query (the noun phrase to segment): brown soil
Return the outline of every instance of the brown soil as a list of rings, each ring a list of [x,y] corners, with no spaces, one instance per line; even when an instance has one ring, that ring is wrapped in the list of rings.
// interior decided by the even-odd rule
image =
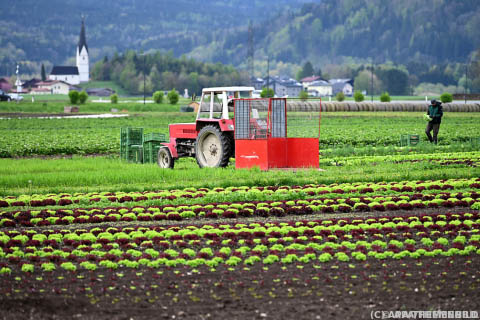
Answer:
[[[364,262],[338,262],[283,265],[279,263],[265,267],[260,263],[248,268],[241,266],[230,268],[222,266],[213,272],[204,266],[198,268],[196,272],[189,267],[152,269],[148,268],[131,269],[123,268],[113,271],[105,269],[71,272],[59,270],[49,273],[38,271],[31,275],[20,272],[9,276],[0,276],[0,319],[233,319],[370,319],[372,311],[415,310],[479,310],[480,255],[462,256],[396,260],[390,259],[381,261],[369,258]],[[444,209],[317,215],[279,218],[284,219],[315,219],[333,217],[404,215],[469,211],[465,208]],[[190,224],[204,222],[198,220],[181,222]]]
[[[84,115],[90,115],[90,113],[25,113],[14,112],[10,113],[0,113],[0,117],[18,118],[29,117],[27,118],[48,117],[66,117]]]
[[[42,275],[43,279],[37,280],[34,275],[22,282],[14,281],[14,276],[1,279],[0,318],[5,319],[208,319],[370,319],[371,311],[414,310],[479,310],[480,257],[476,255],[469,257],[408,259],[399,261],[391,260],[379,261],[371,260],[353,265],[346,263],[319,263],[318,269],[309,264],[300,269],[294,264],[282,268],[282,264],[273,264],[265,270],[259,264],[247,270],[238,267],[231,271],[223,267],[212,272],[205,268],[199,268],[196,274],[189,269],[165,270],[161,276],[153,269],[138,270],[126,269],[114,271],[80,272],[73,273],[62,271]]]

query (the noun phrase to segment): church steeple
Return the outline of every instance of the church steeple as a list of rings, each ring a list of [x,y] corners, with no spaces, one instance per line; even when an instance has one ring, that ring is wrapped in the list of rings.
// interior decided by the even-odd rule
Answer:
[[[85,19],[83,15],[82,17],[82,21],[80,35],[78,45],[78,49],[80,53],[81,51],[84,46],[88,53],[88,47],[86,42],[85,29]]]
[[[85,18],[86,17],[82,16],[81,30],[77,50],[76,61],[79,74],[80,82],[89,82],[89,58],[88,47],[86,42],[85,27]]]

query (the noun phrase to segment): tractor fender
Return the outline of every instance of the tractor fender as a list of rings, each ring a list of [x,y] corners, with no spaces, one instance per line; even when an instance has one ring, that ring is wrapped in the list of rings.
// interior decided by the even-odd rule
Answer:
[[[221,119],[219,122],[220,130],[223,131],[234,131],[234,121],[231,119]]]
[[[162,143],[162,145],[167,147],[169,149],[170,153],[174,159],[178,159],[178,155],[176,147],[176,140],[174,138],[170,138],[170,142],[168,143]]]
[[[224,132],[225,131],[234,131],[234,123],[233,119],[217,119],[213,120],[209,119],[203,120],[204,119],[199,119],[198,121],[197,119],[196,129],[198,132],[204,127],[208,125],[218,126],[220,130],[220,131]]]

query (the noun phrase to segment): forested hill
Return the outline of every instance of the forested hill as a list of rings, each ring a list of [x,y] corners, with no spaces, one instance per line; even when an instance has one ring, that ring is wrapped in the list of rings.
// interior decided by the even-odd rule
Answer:
[[[299,63],[308,60],[317,65],[326,62],[342,63],[345,57],[372,59],[379,64],[388,60],[398,63],[413,61],[435,64],[447,62],[465,62],[469,54],[480,47],[480,1],[475,0],[323,0],[319,3],[305,4],[301,10],[295,14],[288,12],[272,19],[268,23],[260,22],[254,26],[255,50],[259,57],[267,53],[276,61]],[[223,50],[226,54],[222,60],[240,64],[244,58],[236,54],[246,44],[235,39],[245,39],[246,33],[237,37],[231,37],[224,43]],[[208,50],[198,50],[198,52],[208,52]]]
[[[86,15],[87,40],[92,64],[106,56],[112,57],[115,52],[159,50],[172,52],[176,58],[184,54],[198,60],[232,64],[237,67],[245,68],[248,43],[248,21],[253,20],[255,55],[258,58],[269,54],[274,65],[288,62],[294,70],[308,60],[314,64],[363,62],[372,60],[376,63],[391,61],[404,64],[410,61],[432,64],[441,64],[447,62],[465,62],[469,54],[480,46],[480,0],[233,0],[227,1],[205,0],[81,0],[23,0],[6,3],[0,12],[0,76],[14,73],[16,62],[21,62],[23,73],[40,73],[40,63],[45,63],[48,72],[53,64],[74,64],[75,51],[80,29],[81,15]]]
[[[17,0],[4,2],[0,14],[0,76],[7,71],[11,74],[17,61],[23,61],[22,72],[28,72],[32,65],[27,62],[46,61],[48,66],[65,63],[67,59],[74,58],[80,30],[81,16],[85,14],[87,41],[93,63],[107,55],[112,56],[114,52],[136,51],[154,49],[172,51],[175,56],[190,52],[196,47],[221,40],[227,32],[246,27],[250,19],[257,21],[267,18],[279,11],[300,8],[306,0],[233,0],[227,1],[205,0],[200,1],[194,0],[76,0]]]

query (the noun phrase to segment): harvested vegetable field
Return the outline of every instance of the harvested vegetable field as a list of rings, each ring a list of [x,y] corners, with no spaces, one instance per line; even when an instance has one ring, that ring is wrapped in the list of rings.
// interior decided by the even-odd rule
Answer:
[[[191,121],[194,116],[177,113],[144,113],[120,119],[13,119],[0,121],[0,231],[0,306],[3,319],[153,319],[371,319],[378,311],[479,311],[480,260],[480,151],[471,139],[479,132],[480,114],[447,113],[440,132],[440,144],[399,147],[399,134],[423,134],[424,126],[419,113],[322,113],[320,170],[269,171],[234,169],[233,162],[225,169],[199,169],[193,159],[181,159],[173,170],[160,169],[153,164],[134,164],[121,161],[118,156],[120,128],[125,126],[144,127],[146,132],[167,132],[167,123]]]

